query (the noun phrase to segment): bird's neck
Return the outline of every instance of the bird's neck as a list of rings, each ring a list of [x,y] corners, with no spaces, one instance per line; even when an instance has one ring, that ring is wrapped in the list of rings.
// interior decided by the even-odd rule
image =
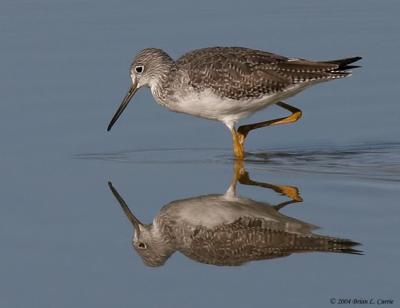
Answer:
[[[153,95],[161,105],[165,101],[170,94],[171,90],[172,90],[171,85],[172,82],[175,78],[177,71],[176,65],[172,58],[168,57],[169,58],[165,58],[163,62],[157,69],[157,74],[156,78],[154,78],[152,83],[150,84],[150,88]]]

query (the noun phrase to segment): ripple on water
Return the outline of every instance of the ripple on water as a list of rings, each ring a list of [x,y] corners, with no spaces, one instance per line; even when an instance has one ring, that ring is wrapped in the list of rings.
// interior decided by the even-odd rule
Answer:
[[[341,147],[337,146],[333,147],[332,146],[313,148],[295,149],[291,148],[275,150],[267,152],[259,152],[250,154],[248,160],[253,164],[263,165],[269,162],[269,167],[283,170],[312,173],[335,174],[339,174],[372,179],[390,181],[400,181],[400,143],[383,143],[381,144],[365,144],[346,146]]]
[[[305,173],[338,174],[361,178],[389,181],[400,181],[400,143],[381,143],[379,144],[364,144],[345,146],[323,146],[271,149],[267,151],[261,150],[248,154],[245,161],[248,168],[261,168],[267,170],[291,171]],[[224,148],[155,148],[153,149],[141,149],[93,153],[82,153],[74,156],[78,159],[101,160],[120,163],[143,164],[232,164],[233,157],[230,149]]]

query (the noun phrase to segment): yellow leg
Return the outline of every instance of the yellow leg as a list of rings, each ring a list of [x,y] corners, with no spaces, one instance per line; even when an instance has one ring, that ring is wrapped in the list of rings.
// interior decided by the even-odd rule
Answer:
[[[301,118],[302,114],[302,111],[299,109],[283,102],[279,102],[275,104],[277,105],[293,113],[290,116],[283,118],[272,120],[271,119],[272,123],[269,125],[273,125],[286,124],[293,123],[297,121]]]
[[[301,196],[297,187],[286,185],[275,185],[276,187],[276,191],[288,197],[294,201],[298,202],[302,202],[303,200]]]
[[[297,108],[287,104],[283,102],[277,102],[276,105],[285,109],[292,113],[290,116],[261,122],[250,124],[240,126],[237,131],[235,137],[238,143],[243,150],[245,139],[250,131],[258,128],[275,125],[292,123],[297,121],[301,118],[302,114],[301,110]]]
[[[238,182],[244,185],[256,186],[260,187],[274,190],[276,192],[286,196],[290,198],[290,200],[282,202],[273,207],[278,211],[285,206],[293,203],[302,202],[303,200],[301,196],[297,187],[285,185],[277,185],[261,182],[253,181],[250,177],[248,173],[245,168],[244,161],[240,159],[236,159],[234,162],[233,171],[233,177],[228,190],[227,194],[232,196],[236,196],[236,188]]]
[[[243,160],[239,159],[235,159],[234,161],[233,172],[233,176],[228,190],[229,194],[231,194],[234,196],[236,196],[236,190],[237,184],[240,178],[245,172]]]
[[[230,129],[231,131],[233,143],[233,150],[236,158],[240,160],[242,160],[244,157],[244,150],[243,143],[244,139],[245,138],[241,139],[241,137],[236,131],[234,127]],[[241,141],[242,139],[243,141]]]
[[[301,196],[300,195],[299,190],[298,188],[294,186],[284,185],[278,185],[261,182],[254,181],[250,179],[248,172],[247,172],[243,169],[238,176],[238,181],[242,184],[246,185],[257,186],[270,189],[291,199],[292,202],[302,202],[303,200]]]
[[[247,172],[245,169],[244,163],[243,160],[241,160],[235,159],[233,168],[234,172],[234,181],[237,182],[239,181],[241,177],[245,174],[247,174]]]

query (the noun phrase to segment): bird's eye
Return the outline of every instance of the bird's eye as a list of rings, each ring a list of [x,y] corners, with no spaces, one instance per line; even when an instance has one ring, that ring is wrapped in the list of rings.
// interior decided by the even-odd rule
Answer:
[[[144,69],[144,67],[142,66],[136,66],[135,69],[136,73],[142,73]]]
[[[139,248],[143,249],[147,248],[146,244],[142,242],[139,242],[138,245]]]

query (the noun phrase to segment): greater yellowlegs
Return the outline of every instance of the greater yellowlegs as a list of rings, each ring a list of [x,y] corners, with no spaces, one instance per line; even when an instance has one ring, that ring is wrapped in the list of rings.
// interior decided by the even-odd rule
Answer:
[[[296,94],[310,86],[322,82],[345,77],[351,75],[350,69],[358,67],[350,64],[362,58],[357,57],[328,61],[313,61],[297,58],[289,58],[268,52],[238,47],[211,47],[192,51],[184,55],[175,61],[163,50],[152,48],[145,49],[138,53],[133,62],[130,69],[132,85],[107,128],[108,132],[120,116],[139,87],[149,87],[155,100],[161,105],[173,111],[184,113],[204,118],[223,122],[231,131],[235,156],[240,159],[244,157],[244,141],[250,131],[259,128],[274,125],[291,123],[297,121],[301,116],[301,110],[280,101]],[[235,126],[240,119],[245,118],[262,109],[273,104],[292,112],[290,116],[241,126],[236,130]]]
[[[351,247],[359,244],[350,240],[311,233],[316,226],[282,214],[278,211],[288,204],[301,201],[297,188],[289,186],[281,186],[253,181],[248,176],[247,172],[239,172],[239,180],[235,176],[229,188],[225,194],[212,194],[174,201],[164,206],[151,224],[143,224],[131,211],[123,199],[110,182],[109,186],[134,228],[134,234],[132,244],[147,266],[162,266],[175,251],[179,251],[188,257],[196,261],[209,264],[237,266],[253,260],[261,260],[288,256],[293,253],[308,252],[327,252],[357,254],[362,252]],[[273,189],[291,199],[277,205],[273,205],[238,196],[236,192],[236,186],[237,180],[244,184],[254,185]]]

